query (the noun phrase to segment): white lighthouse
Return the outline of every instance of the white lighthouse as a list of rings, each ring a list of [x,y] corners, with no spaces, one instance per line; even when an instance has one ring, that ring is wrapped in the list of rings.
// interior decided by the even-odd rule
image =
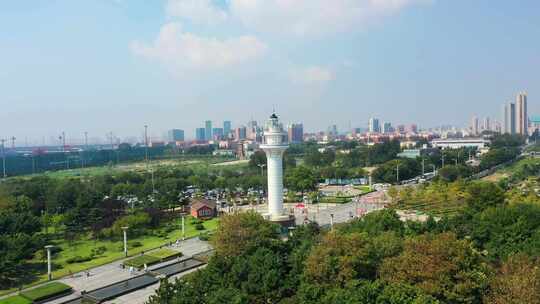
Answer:
[[[283,211],[283,166],[282,161],[284,151],[288,148],[287,135],[277,117],[274,112],[266,123],[263,136],[263,144],[259,147],[266,152],[267,160],[268,192],[268,216],[271,221],[276,221],[280,222],[289,220],[289,216]]]

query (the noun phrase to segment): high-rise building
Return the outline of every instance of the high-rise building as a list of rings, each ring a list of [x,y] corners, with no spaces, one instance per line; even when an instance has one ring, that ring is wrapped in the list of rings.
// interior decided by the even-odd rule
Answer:
[[[381,130],[380,125],[379,119],[375,118],[371,118],[369,119],[368,128],[370,133],[380,133]]]
[[[196,128],[195,140],[196,139],[198,141],[205,141],[206,139],[205,132],[205,128]]]
[[[244,126],[242,126],[235,129],[235,140],[242,140],[246,139],[246,127]]]
[[[212,121],[208,120],[206,121],[205,122],[205,140],[207,140],[207,141],[212,139]]]
[[[472,135],[478,135],[479,133],[479,121],[478,117],[474,116],[473,115],[471,122],[471,131]]]
[[[288,126],[288,141],[291,143],[298,143],[303,142],[303,125],[300,123],[293,123]]]
[[[215,140],[219,140],[223,138],[224,136],[224,129],[222,128],[213,128],[212,132],[213,134],[213,139]]]
[[[252,120],[248,122],[246,130],[246,135],[247,139],[254,140],[256,140],[258,130],[257,121]]]
[[[515,134],[516,132],[516,110],[515,103],[511,102],[508,103],[503,106],[503,122],[502,133],[511,134]]]
[[[384,122],[383,124],[382,133],[392,133],[394,131],[391,123],[389,122]]]
[[[527,110],[527,94],[524,92],[520,92],[516,97],[515,113],[516,117],[515,121],[516,127],[516,133],[526,136],[528,135],[528,128],[529,122]]]
[[[489,117],[485,117],[483,123],[482,129],[485,131],[491,131],[491,122]]]
[[[167,132],[167,140],[170,142],[184,141],[184,131],[179,129],[172,129]]]
[[[228,137],[231,132],[231,121],[224,121],[223,124],[223,128],[224,136],[227,137]]]

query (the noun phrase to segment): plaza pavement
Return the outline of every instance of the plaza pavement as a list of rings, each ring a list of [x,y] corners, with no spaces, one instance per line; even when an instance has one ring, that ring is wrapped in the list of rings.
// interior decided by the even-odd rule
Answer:
[[[76,273],[72,276],[57,280],[74,288],[75,292],[71,295],[47,302],[47,304],[58,304],[80,297],[82,290],[90,291],[142,274],[142,271],[136,271],[131,275],[128,268],[122,269],[121,264],[125,259],[94,268],[89,270],[90,276],[86,276],[85,272]],[[167,248],[182,252],[184,257],[189,257],[199,253],[213,249],[207,242],[202,241],[197,238],[190,238],[180,243],[179,247],[173,246],[167,246]],[[155,284],[142,290],[148,290],[148,296],[158,287]],[[149,297],[145,297],[140,303],[144,303]],[[128,294],[124,297],[130,298]],[[113,301],[116,304],[121,302]],[[125,302],[129,304],[134,302]]]

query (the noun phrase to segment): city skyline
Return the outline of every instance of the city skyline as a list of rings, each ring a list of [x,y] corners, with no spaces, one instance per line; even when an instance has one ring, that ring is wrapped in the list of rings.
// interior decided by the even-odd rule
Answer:
[[[160,136],[170,128],[182,128],[189,138],[204,120],[220,121],[224,118],[244,123],[248,113],[261,122],[275,108],[286,122],[303,121],[305,131],[323,130],[334,123],[341,129],[363,127],[370,117],[380,117],[382,122],[390,121],[397,125],[415,123],[424,128],[443,124],[466,126],[474,112],[499,119],[500,105],[522,90],[530,92],[529,114],[540,113],[540,104],[536,103],[536,85],[540,79],[534,72],[539,66],[540,42],[531,38],[540,34],[540,22],[534,13],[540,9],[538,1],[522,1],[519,6],[508,3],[424,0],[357,2],[338,1],[334,3],[337,15],[330,18],[308,15],[308,11],[324,11],[327,2],[300,0],[291,2],[289,7],[280,7],[275,0],[262,1],[252,7],[243,7],[241,1],[173,0],[156,2],[101,0],[84,3],[61,0],[52,2],[39,0],[3,3],[0,12],[0,25],[7,30],[0,36],[0,80],[3,85],[0,102],[5,110],[0,113],[0,136],[35,142],[57,137],[64,130],[71,137],[83,138],[84,131],[99,139],[112,132],[119,137],[140,137],[143,125],[149,125],[152,137]]]

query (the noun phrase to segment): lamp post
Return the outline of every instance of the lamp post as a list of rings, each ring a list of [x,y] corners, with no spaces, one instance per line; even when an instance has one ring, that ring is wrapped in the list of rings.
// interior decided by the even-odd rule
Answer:
[[[266,167],[266,164],[258,164],[257,167],[258,165],[261,169],[261,176],[265,177],[264,176],[264,167]]]
[[[185,241],[185,216],[182,216],[182,241]]]
[[[47,252],[47,266],[48,280],[51,281],[52,279],[52,274],[51,257],[51,249],[55,246],[50,245],[46,245],[45,248]]]
[[[120,228],[123,230],[124,246],[124,252],[126,258],[128,255],[127,237],[127,229],[130,227],[125,226]]]

